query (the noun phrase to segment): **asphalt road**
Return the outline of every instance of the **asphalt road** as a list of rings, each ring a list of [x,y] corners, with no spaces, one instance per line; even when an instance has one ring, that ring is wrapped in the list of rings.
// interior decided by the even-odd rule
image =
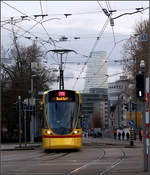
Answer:
[[[110,174],[119,175],[120,170],[120,169],[124,169],[125,174],[120,174],[121,175],[128,174],[128,161],[130,164],[130,157],[131,153],[137,153],[136,147],[134,150],[129,148],[117,147],[106,145],[86,144],[79,152],[73,151],[67,151],[51,152],[47,153],[43,151],[41,147],[37,148],[34,150],[12,151],[3,151],[1,154],[1,175],[73,175],[71,174],[78,175],[97,175]],[[143,167],[136,167],[139,168]]]

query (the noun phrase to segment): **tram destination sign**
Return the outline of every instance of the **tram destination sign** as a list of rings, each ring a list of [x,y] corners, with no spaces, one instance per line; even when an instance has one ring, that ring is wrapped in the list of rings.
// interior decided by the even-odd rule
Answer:
[[[75,92],[74,91],[66,90],[57,90],[53,91],[50,91],[49,94],[49,102],[54,102],[59,101],[57,102],[65,101],[69,101],[70,102],[75,101]]]

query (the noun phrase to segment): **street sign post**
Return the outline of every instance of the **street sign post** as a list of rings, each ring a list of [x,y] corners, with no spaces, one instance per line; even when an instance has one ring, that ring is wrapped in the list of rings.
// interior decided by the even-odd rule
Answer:
[[[134,129],[133,131],[134,121],[133,120],[129,120],[129,124],[130,130],[129,128],[130,134],[130,146],[133,146],[134,144]]]
[[[141,34],[139,39],[140,39],[141,42],[147,42],[148,40],[148,35],[146,34]]]
[[[130,129],[132,126],[133,128],[134,122],[133,120],[129,120],[129,125]]]

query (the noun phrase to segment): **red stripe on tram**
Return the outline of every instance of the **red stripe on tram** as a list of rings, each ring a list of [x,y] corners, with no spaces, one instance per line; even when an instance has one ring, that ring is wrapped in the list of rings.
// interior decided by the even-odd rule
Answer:
[[[49,135],[43,135],[43,138],[76,138],[81,137],[81,133],[80,135],[58,135],[60,136],[56,135],[55,136]]]

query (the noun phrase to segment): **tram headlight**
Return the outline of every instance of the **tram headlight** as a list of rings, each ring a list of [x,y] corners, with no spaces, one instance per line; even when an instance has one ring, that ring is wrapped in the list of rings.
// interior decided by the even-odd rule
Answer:
[[[49,130],[45,132],[48,134],[51,135],[52,134]]]
[[[76,134],[80,132],[79,131],[75,131],[72,133]]]

